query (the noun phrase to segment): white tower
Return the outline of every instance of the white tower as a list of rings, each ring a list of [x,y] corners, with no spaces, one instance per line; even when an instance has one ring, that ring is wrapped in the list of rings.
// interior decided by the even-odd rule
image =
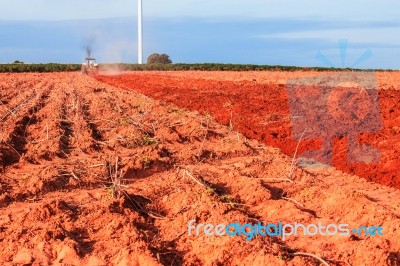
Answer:
[[[143,33],[142,10],[142,0],[138,0],[138,64],[143,64]]]

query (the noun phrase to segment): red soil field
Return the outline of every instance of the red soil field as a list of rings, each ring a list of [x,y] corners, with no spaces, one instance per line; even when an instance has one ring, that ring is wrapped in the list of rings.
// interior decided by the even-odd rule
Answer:
[[[280,148],[285,154],[292,156],[296,148],[297,141],[292,138],[286,83],[287,79],[308,76],[322,75],[320,73],[312,72],[193,72],[144,72],[110,76],[98,76],[98,80],[124,88],[129,88],[154,98],[174,103],[180,107],[211,114],[216,120],[225,125],[232,123],[233,128],[248,137],[257,139],[268,145]],[[381,161],[377,163],[349,163],[347,159],[347,137],[334,138],[333,164],[336,168],[345,172],[366,178],[368,180],[400,189],[400,156],[398,152],[400,148],[400,74],[396,72],[382,72],[377,74],[377,80],[379,88],[379,100],[383,123],[383,129],[377,132],[360,134],[359,139],[360,144],[369,144],[379,149],[381,153]],[[307,150],[321,149],[321,140],[315,139],[300,142],[298,155]]]
[[[127,76],[138,81],[132,83],[144,92],[147,88],[156,97],[193,107],[197,104],[189,99],[193,95],[203,100],[198,106],[202,111],[219,115],[218,119],[227,121],[233,109],[233,128],[219,124],[210,114],[201,114],[180,108],[173,104],[153,99],[132,90],[123,90],[78,73],[30,74],[0,74],[0,265],[119,265],[297,265],[400,265],[400,190],[378,184],[331,168],[307,170],[291,166],[293,159],[279,150],[254,139],[249,139],[235,130],[239,129],[258,137],[263,134],[264,125],[251,131],[236,104],[246,105],[237,83],[188,79],[186,85],[193,94],[186,94],[175,85],[186,81],[180,77],[150,77],[147,73]],[[378,237],[352,233],[345,236],[301,235],[287,237],[257,236],[249,242],[245,236],[212,236],[188,234],[188,223],[192,219],[197,224],[261,223],[346,224],[351,228],[378,226],[383,227],[383,235]],[[286,131],[285,111],[280,111],[266,120],[279,135]],[[243,81],[242,88],[261,103],[264,96],[250,90],[255,84]],[[270,97],[283,101],[278,85],[261,85],[269,89]],[[231,103],[226,102],[225,86],[233,90]],[[265,139],[280,145],[284,140],[266,135]],[[256,109],[249,109],[244,114],[251,116]],[[207,87],[214,98],[205,95]],[[227,105],[209,104],[214,100]],[[221,90],[214,94],[214,87],[218,85]],[[162,91],[169,88],[170,95]]]

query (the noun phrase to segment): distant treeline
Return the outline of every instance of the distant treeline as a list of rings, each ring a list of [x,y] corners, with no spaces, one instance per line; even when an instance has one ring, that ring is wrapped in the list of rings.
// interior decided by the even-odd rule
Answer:
[[[210,71],[393,71],[395,70],[353,69],[347,68],[343,69],[339,68],[305,67],[285,66],[254,65],[244,64],[222,64],[212,63],[190,64],[181,64],[145,64],[141,65],[137,64],[100,64],[100,69],[117,69],[121,71],[183,71],[187,70]],[[32,72],[62,72],[81,71],[81,64],[64,64],[50,63],[48,64],[0,64],[0,72],[4,73],[11,72],[9,73]]]
[[[61,72],[80,71],[81,69],[81,64],[58,64],[54,63],[42,64],[27,64],[18,63],[14,64],[0,64],[0,72],[3,73],[12,73],[33,72]]]
[[[395,71],[393,70],[385,70],[363,69],[341,68],[306,67],[289,66],[271,65],[262,65],[240,64],[225,64],[211,63],[189,64],[182,64],[179,63],[175,64],[145,64],[141,65],[137,64],[106,64],[100,65],[100,70],[102,67],[107,70],[107,67],[114,68],[123,71],[155,71],[159,70],[164,71],[183,71],[187,70],[210,71]]]

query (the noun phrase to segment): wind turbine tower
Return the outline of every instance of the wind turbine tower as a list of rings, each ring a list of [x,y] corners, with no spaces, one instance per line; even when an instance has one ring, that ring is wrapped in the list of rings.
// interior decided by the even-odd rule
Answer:
[[[142,5],[142,0],[138,0],[138,64],[143,64],[143,23],[142,10],[143,12]]]

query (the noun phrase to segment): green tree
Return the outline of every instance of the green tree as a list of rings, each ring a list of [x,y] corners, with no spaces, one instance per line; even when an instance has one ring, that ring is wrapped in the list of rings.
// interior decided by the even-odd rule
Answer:
[[[171,64],[172,62],[167,54],[163,54],[153,53],[147,59],[147,64]]]

